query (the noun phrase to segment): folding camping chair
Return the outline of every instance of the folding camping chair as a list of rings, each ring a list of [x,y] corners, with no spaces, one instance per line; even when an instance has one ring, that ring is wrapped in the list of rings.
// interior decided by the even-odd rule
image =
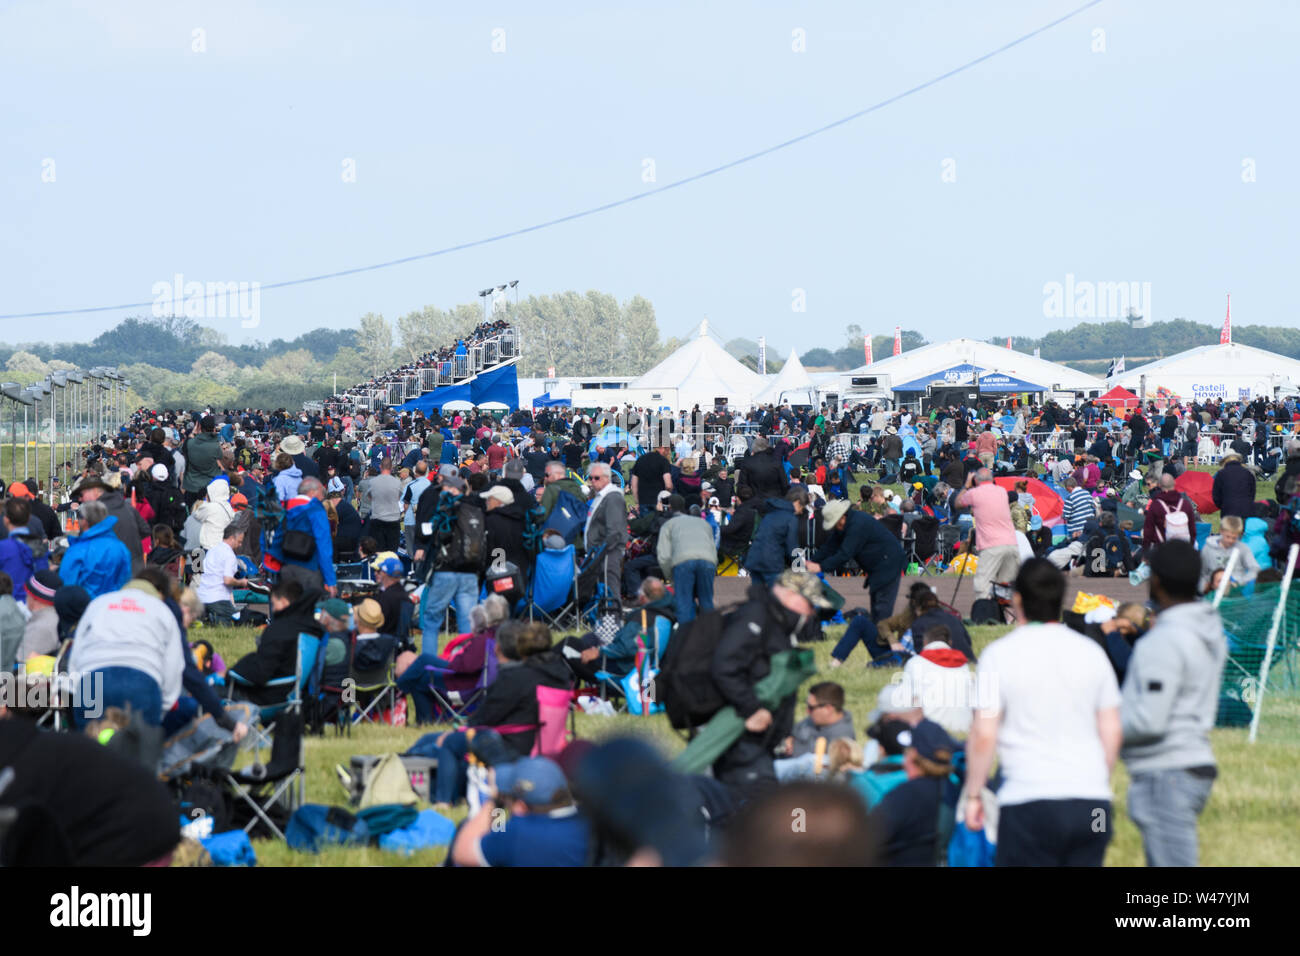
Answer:
[[[537,724],[520,724],[499,726],[491,728],[500,734],[513,734],[536,730],[536,737],[530,756],[541,756],[555,759],[560,755],[569,741],[576,738],[576,723],[574,711],[575,692],[568,688],[559,688],[540,685],[536,688],[539,720]]]
[[[491,639],[485,643],[484,665],[474,689],[465,693],[457,691],[440,690],[432,680],[432,674],[450,674],[454,672],[449,669],[426,666],[426,671],[430,672],[431,677],[429,689],[436,703],[456,726],[463,726],[467,723],[469,715],[486,693],[488,687],[496,678],[498,667],[496,656],[496,641]]]
[[[659,672],[661,656],[672,634],[673,622],[663,615],[655,615],[653,625],[650,624],[649,615],[645,609],[640,609],[640,633],[638,637],[639,650],[633,669],[637,675],[635,685],[638,689],[645,689]],[[624,698],[629,711],[645,716],[658,711],[653,700],[643,700],[634,705],[628,698],[623,683],[628,674],[617,677],[608,670],[607,657],[602,649],[600,670],[596,672],[601,700],[608,700],[611,689]]]
[[[345,699],[342,706],[346,713],[344,720],[350,731],[351,724],[365,722],[377,723],[386,703],[389,708],[396,706],[398,694],[394,672],[395,661],[399,642],[391,648],[382,662],[360,671],[353,665],[350,674],[353,684],[352,689],[355,695],[351,701]],[[363,707],[357,703],[363,697],[369,697],[368,701]],[[354,638],[352,655],[355,662],[356,642]],[[352,713],[353,707],[360,707],[356,714]]]
[[[562,549],[542,549],[537,555],[527,597],[528,615],[530,620],[540,617],[551,627],[560,631],[570,630],[579,624],[578,569],[574,545],[569,545]]]
[[[920,575],[943,573],[934,560],[939,553],[939,523],[937,519],[929,516],[924,516],[913,520],[903,543],[907,549],[906,567],[914,563],[920,566]]]
[[[282,827],[296,808],[302,805],[305,770],[303,758],[303,716],[299,708],[282,711],[275,724],[270,761],[266,766],[259,763],[234,771],[224,771],[222,776],[234,799],[244,804],[253,815],[243,828],[249,834],[260,822],[281,840],[285,839]],[[285,822],[278,824],[277,817]]]
[[[259,719],[264,728],[260,730],[255,726],[249,729],[257,736],[256,749],[260,750],[271,745],[265,734],[273,734],[278,720],[283,714],[294,713],[298,715],[299,733],[301,737],[302,704],[308,683],[314,679],[318,684],[326,643],[322,638],[306,633],[299,633],[297,641],[294,675],[272,679],[262,686],[269,688],[284,688],[286,693],[285,701],[259,707]],[[235,691],[242,688],[246,690],[254,686],[232,669],[227,669],[227,700],[233,700]]]

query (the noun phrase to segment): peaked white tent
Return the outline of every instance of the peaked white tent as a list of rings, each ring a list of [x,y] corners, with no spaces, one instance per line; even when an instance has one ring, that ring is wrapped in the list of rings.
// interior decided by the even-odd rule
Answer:
[[[661,394],[678,409],[689,409],[697,404],[704,408],[712,408],[718,399],[733,407],[749,408],[767,384],[763,377],[752,371],[726,352],[722,345],[709,334],[706,319],[687,342],[657,365],[628,384],[628,390],[648,390]]]
[[[1199,346],[1129,370],[1116,377],[1113,383],[1122,385],[1137,393],[1144,384],[1147,399],[1154,400],[1171,397],[1187,401],[1206,401],[1210,399],[1233,402],[1261,397],[1272,400],[1278,389],[1289,390],[1300,382],[1300,361],[1273,352],[1235,343]]]
[[[959,338],[946,342],[927,345],[876,361],[869,366],[862,366],[844,375],[846,383],[854,376],[873,375],[888,375],[892,385],[910,382],[965,364],[976,366],[988,373],[1000,373],[1014,379],[1037,384],[1048,390],[1095,392],[1100,395],[1108,386],[1103,380],[1063,365],[989,343],[965,338]]]
[[[780,371],[755,398],[757,404],[779,404],[787,401],[792,405],[816,405],[815,385],[799,358],[797,353],[793,348],[788,359]]]

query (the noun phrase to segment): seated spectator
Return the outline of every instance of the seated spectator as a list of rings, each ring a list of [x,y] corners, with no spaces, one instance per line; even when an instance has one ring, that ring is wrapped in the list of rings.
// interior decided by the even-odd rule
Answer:
[[[450,850],[454,865],[467,867],[490,866],[505,867],[582,866],[588,864],[589,826],[576,807],[563,772],[552,760],[536,756],[496,766],[488,770],[492,797],[484,801],[478,813],[463,824]],[[504,808],[511,814],[503,824],[499,820],[499,812]]]
[[[196,591],[204,606],[206,619],[212,624],[235,624],[235,609],[233,589],[246,582],[235,550],[242,544],[244,532],[233,525],[226,528],[222,541],[207,550],[203,560],[202,571]]]
[[[658,659],[664,652],[676,619],[675,600],[661,579],[649,576],[642,583],[637,594],[637,607],[625,613],[623,626],[608,644],[603,645],[594,633],[565,639],[561,646],[561,655],[579,678],[589,682],[597,682],[596,672],[603,670],[617,680],[632,671],[639,650],[638,641]],[[648,635],[654,632],[658,650],[651,650]]]
[[[175,704],[181,692],[184,661],[179,623],[155,586],[142,578],[133,578],[123,589],[98,596],[87,606],[76,629],[68,664],[69,673],[81,675],[72,712],[78,727],[100,717],[109,706],[135,712],[146,725],[161,726],[162,716]]]
[[[321,681],[322,685],[328,687],[341,687],[343,682],[351,673],[352,630],[351,626],[352,608],[347,602],[339,598],[330,598],[321,605],[318,615],[318,621],[324,632],[327,643]]]
[[[495,640],[498,627],[509,618],[509,605],[500,595],[489,595],[482,604],[474,606],[469,614],[473,633],[455,645],[454,651],[443,656],[424,654],[419,656],[397,676],[397,685],[401,693],[410,695],[414,704],[417,725],[434,723],[439,716],[434,696],[429,689],[431,685],[441,693],[455,692],[467,696],[478,686],[486,663],[487,648]]]
[[[819,682],[808,689],[807,697],[808,716],[794,726],[791,736],[787,737],[782,748],[783,758],[773,761],[777,780],[782,781],[814,776],[819,772],[817,746],[819,739],[827,746],[833,741],[841,739],[854,740],[852,716],[844,707],[845,695],[843,686],[833,682]],[[820,762],[822,771],[829,766],[824,745]]]
[[[6,536],[0,543],[0,571],[9,577],[14,600],[20,603],[25,602],[25,583],[37,569],[32,551],[23,536],[14,532],[19,529],[26,531],[30,516],[30,504],[24,499],[11,497],[4,502],[3,519]]]
[[[258,638],[256,649],[237,661],[230,669],[249,685],[235,684],[235,696],[263,706],[284,701],[288,691],[285,687],[265,687],[269,681],[295,675],[297,662],[297,640],[300,632],[323,637],[323,629],[315,618],[315,603],[319,593],[313,590],[305,591],[299,581],[281,580],[271,589],[270,600],[273,616]]]
[[[20,649],[23,642],[28,618],[13,597],[13,583],[8,574],[0,571],[0,674],[9,674],[14,670]]]
[[[1200,593],[1208,593],[1213,573],[1226,567],[1232,554],[1237,553],[1237,560],[1232,573],[1233,585],[1245,585],[1255,581],[1260,568],[1252,550],[1241,540],[1244,529],[1243,519],[1236,515],[1228,515],[1221,518],[1219,535],[1208,538],[1201,552],[1202,568],[1200,582]]]
[[[947,626],[940,624],[926,628],[916,639],[917,654],[909,659],[903,668],[903,680],[898,693],[911,696],[912,704],[921,708],[924,717],[937,723],[950,733],[962,737],[968,734],[972,718],[975,688],[968,658],[959,650],[952,648],[949,643],[950,634]]]
[[[911,727],[910,723],[892,714],[886,714],[878,719],[868,728],[869,748],[864,748],[860,762],[864,769],[860,771],[849,770],[846,782],[861,794],[869,809],[874,808],[886,794],[908,779],[904,764],[904,747],[899,739],[906,739]]]
[[[147,559],[147,563],[154,566],[166,567],[181,558],[183,552],[179,549],[173,529],[166,524],[155,524],[151,529],[152,548]]]
[[[59,576],[65,585],[83,587],[92,600],[102,594],[118,590],[130,580],[132,561],[130,552],[113,531],[118,518],[108,514],[106,507],[100,501],[90,501],[81,506],[79,513],[82,532],[69,538],[69,546],[59,565]]]
[[[900,735],[899,742],[904,745],[904,769],[909,779],[888,792],[873,809],[871,815],[881,846],[881,863],[890,866],[926,866],[947,865],[947,834],[940,831],[940,817],[954,818],[960,791],[953,775],[952,759],[960,746],[934,721],[923,720],[914,727]]]

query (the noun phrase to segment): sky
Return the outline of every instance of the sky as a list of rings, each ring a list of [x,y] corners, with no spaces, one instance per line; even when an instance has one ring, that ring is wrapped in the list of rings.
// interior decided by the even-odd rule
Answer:
[[[371,265],[511,232],[655,189],[803,134],[931,80],[1077,8],[1086,0],[602,4],[390,2],[0,2],[0,316],[151,301],[179,274],[187,282],[272,283]],[[1147,317],[1221,323],[1228,291],[1235,324],[1289,324],[1300,180],[1285,169],[1300,143],[1289,100],[1300,81],[1293,39],[1300,27],[1300,3],[1264,0],[1228,5],[1190,0],[1103,1],[1075,18],[963,72],[851,122],[751,162],[607,211],[489,244],[325,281],[260,291],[254,318],[204,316],[233,342],[290,338],[315,327],[354,327],[360,317],[475,301],[478,290],[517,279],[521,295],[592,289],[652,300],[663,335],[687,335],[705,316],[720,338],[765,336],[776,351],[843,345],[848,325],[887,335],[899,324],[931,339],[1043,334],[1089,317],[1050,309],[1049,283],[1138,283]],[[87,340],[147,307],[76,315],[0,319],[0,343]]]

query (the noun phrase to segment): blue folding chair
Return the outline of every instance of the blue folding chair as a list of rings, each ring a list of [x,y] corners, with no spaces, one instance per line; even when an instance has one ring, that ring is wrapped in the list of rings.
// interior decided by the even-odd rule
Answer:
[[[313,679],[318,686],[323,665],[326,643],[319,637],[306,633],[298,633],[294,675],[272,679],[262,686],[268,688],[285,688],[285,700],[273,704],[260,706],[259,720],[265,731],[252,730],[258,734],[258,750],[271,745],[267,737],[274,729],[276,717],[288,710],[301,715],[304,695]],[[236,688],[250,689],[255,686],[232,669],[227,670],[227,698],[232,699]]]
[[[575,546],[569,545],[562,549],[543,549],[538,553],[527,597],[529,620],[540,616],[554,629],[565,630],[577,626],[579,619],[578,574]]]

